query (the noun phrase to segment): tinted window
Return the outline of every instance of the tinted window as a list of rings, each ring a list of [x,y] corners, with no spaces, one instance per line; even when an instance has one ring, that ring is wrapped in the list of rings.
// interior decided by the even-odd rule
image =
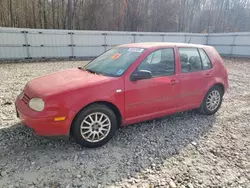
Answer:
[[[203,49],[199,49],[199,52],[201,57],[203,68],[203,70],[208,70],[212,68],[212,65],[210,60],[207,55],[204,51]]]
[[[175,65],[174,50],[171,48],[167,49],[164,49],[158,50],[154,52],[147,56],[145,60],[138,66],[137,70],[147,70],[152,72],[153,77],[166,76],[175,74]]]
[[[112,76],[117,77],[122,75],[129,67],[144,51],[144,49],[138,48],[117,47],[107,51],[95,59],[83,68],[87,70],[98,74],[102,74],[108,76]]]
[[[202,70],[202,66],[201,59],[199,54],[198,49],[194,48],[179,48],[180,58],[181,59],[182,71],[184,73],[190,72],[194,72]]]

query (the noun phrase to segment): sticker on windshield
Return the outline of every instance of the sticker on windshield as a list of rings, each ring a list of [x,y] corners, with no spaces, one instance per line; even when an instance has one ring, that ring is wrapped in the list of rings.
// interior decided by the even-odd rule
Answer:
[[[124,71],[125,70],[119,69],[117,73],[117,75],[122,75]]]
[[[118,53],[114,55],[113,54],[112,59],[114,59],[114,60],[119,58],[119,57],[122,55]]]
[[[139,52],[139,53],[144,51],[144,49],[138,48],[129,48],[128,51],[133,52]]]

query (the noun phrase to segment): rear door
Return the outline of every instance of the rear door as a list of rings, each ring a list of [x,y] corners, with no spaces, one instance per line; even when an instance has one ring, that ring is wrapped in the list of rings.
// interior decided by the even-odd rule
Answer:
[[[181,62],[181,67],[180,80],[179,85],[180,83],[179,104],[179,108],[183,108],[185,109],[198,107],[201,103],[203,99],[205,90],[206,90],[207,86],[208,85],[212,75],[212,65],[208,57],[203,49],[187,47],[182,47],[178,48],[179,53]]]

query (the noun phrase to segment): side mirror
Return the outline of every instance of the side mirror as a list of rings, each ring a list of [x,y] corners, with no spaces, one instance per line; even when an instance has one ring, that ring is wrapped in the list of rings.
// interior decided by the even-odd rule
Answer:
[[[144,70],[140,70],[135,72],[131,75],[131,81],[134,81],[146,79],[150,79],[152,78],[152,74],[151,71]]]

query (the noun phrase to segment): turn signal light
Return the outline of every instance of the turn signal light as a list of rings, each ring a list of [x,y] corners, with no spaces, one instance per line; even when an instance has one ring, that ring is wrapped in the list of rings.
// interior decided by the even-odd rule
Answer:
[[[65,117],[56,117],[55,116],[54,121],[63,121],[67,118]]]

